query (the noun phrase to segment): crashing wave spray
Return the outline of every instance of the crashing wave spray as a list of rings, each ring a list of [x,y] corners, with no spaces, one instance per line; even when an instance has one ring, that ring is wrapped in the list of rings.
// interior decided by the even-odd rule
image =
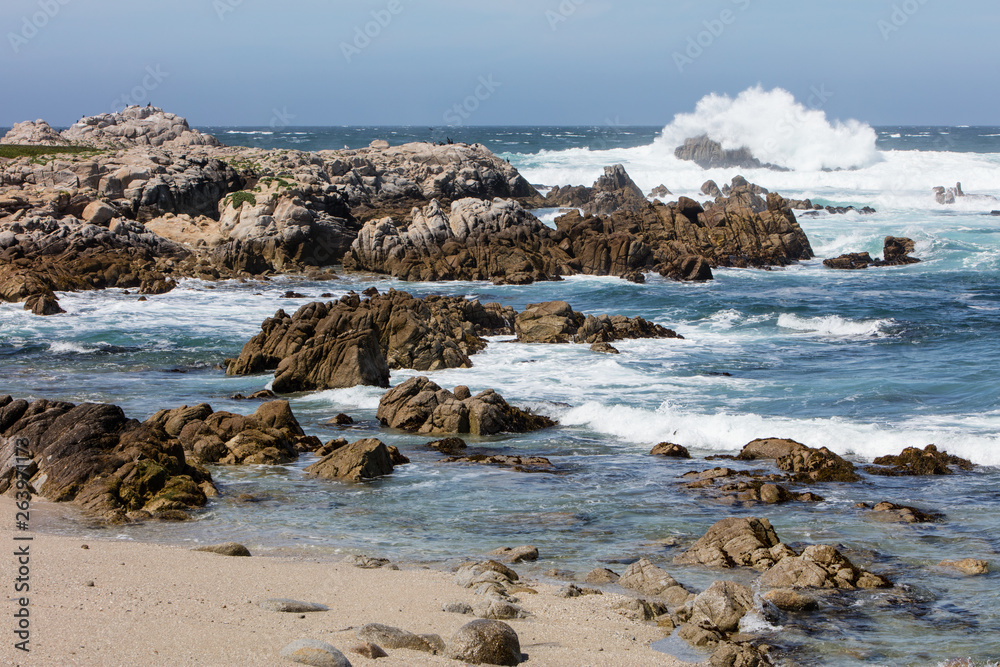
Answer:
[[[759,85],[741,93],[734,99],[726,95],[711,94],[699,100],[693,113],[678,114],[657,141],[661,148],[672,151],[687,139],[706,135],[728,151],[747,147],[760,161],[799,171],[817,171],[823,169],[854,169],[872,166],[883,159],[876,147],[877,134],[869,125],[855,120],[829,122],[823,110],[808,108],[795,100],[792,94],[780,88],[766,91]]]

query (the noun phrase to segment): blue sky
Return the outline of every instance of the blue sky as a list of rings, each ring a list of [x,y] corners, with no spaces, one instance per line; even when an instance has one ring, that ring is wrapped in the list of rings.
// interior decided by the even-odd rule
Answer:
[[[290,125],[446,125],[461,113],[464,124],[667,124],[675,113],[690,111],[710,91],[735,95],[754,84],[788,89],[803,103],[816,90],[825,91],[823,108],[831,118],[855,118],[874,124],[999,124],[1000,8],[986,0],[816,0],[605,1],[601,0],[244,0],[4,0],[0,7],[0,125],[41,117],[63,127],[81,117],[121,107],[124,101],[150,102],[187,117],[193,125],[268,125],[277,118]]]

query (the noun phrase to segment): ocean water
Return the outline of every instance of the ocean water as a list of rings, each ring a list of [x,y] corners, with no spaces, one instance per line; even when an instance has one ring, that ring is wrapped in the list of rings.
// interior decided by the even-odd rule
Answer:
[[[720,269],[710,284],[680,284],[651,276],[643,286],[608,277],[572,277],[563,282],[518,287],[476,283],[404,284],[380,276],[350,275],[326,284],[282,278],[267,282],[184,282],[177,290],[142,303],[118,290],[59,295],[67,314],[37,319],[13,304],[0,304],[0,390],[19,396],[114,402],[141,420],[159,409],[208,402],[216,409],[248,413],[257,405],[227,398],[265,387],[270,377],[227,378],[216,366],[239,349],[279,307],[289,312],[327,292],[337,295],[370,287],[464,296],[516,306],[562,298],[583,312],[640,315],[683,333],[685,340],[619,342],[620,356],[595,355],[585,346],[525,345],[499,338],[473,359],[475,368],[427,373],[442,386],[493,387],[512,402],[558,418],[561,426],[535,434],[472,439],[469,444],[551,458],[561,474],[524,474],[472,465],[442,464],[423,438],[381,429],[374,418],[381,390],[363,387],[294,395],[291,404],[306,431],[321,438],[376,436],[413,459],[386,478],[358,485],[308,479],[302,471],[312,457],[287,466],[212,469],[225,494],[188,523],[83,529],[68,517],[52,524],[59,531],[182,544],[238,540],[261,554],[304,554],[326,559],[357,552],[443,567],[502,546],[537,545],[543,560],[521,570],[623,568],[619,561],[651,556],[683,583],[699,589],[722,577],[749,580],[753,574],[672,566],[669,560],[716,521],[727,516],[767,516],[787,544],[834,543],[858,564],[894,579],[899,589],[832,596],[818,613],[779,619],[770,637],[798,665],[931,665],[966,656],[982,666],[1000,658],[1000,576],[962,577],[936,565],[946,559],[981,557],[1000,569],[1000,216],[1000,128],[882,127],[833,122],[775,92],[752,90],[735,99],[710,99],[666,127],[452,128],[205,128],[226,143],[311,150],[363,146],[380,137],[396,142],[445,138],[486,144],[539,185],[590,184],[608,164],[623,163],[642,189],[663,183],[676,195],[697,196],[704,180],[727,182],[738,173],[785,196],[877,208],[876,215],[800,215],[818,258],[774,271]],[[682,473],[716,466],[702,457],[734,452],[757,437],[789,437],[814,447],[826,446],[858,463],[931,443],[978,464],[975,470],[939,478],[877,478],[810,489],[826,499],[822,503],[748,507],[729,505],[680,487]],[[792,171],[703,169],[672,157],[674,137],[701,131],[745,142],[765,161],[790,167]],[[825,270],[821,259],[859,250],[879,255],[885,235],[912,237],[922,264],[854,272]],[[911,526],[874,522],[854,505],[885,500],[945,513],[942,523]],[[662,440],[686,445],[695,461],[651,461],[647,451]],[[951,206],[937,204],[930,189],[960,181],[970,196]],[[323,423],[343,411],[358,423],[341,429]],[[392,375],[394,385],[416,374],[403,370]],[[239,503],[240,493],[258,494],[260,502]],[[306,297],[282,299],[289,288]]]

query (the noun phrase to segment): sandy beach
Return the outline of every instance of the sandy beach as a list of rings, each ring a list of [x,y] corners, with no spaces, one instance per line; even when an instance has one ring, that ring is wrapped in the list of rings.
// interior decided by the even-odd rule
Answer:
[[[455,584],[450,574],[425,569],[365,570],[348,565],[293,558],[236,558],[172,547],[120,541],[98,541],[33,532],[31,544],[31,651],[27,654],[14,649],[15,638],[8,622],[3,643],[3,663],[24,666],[81,665],[258,665],[291,664],[278,656],[282,648],[298,638],[326,641],[343,651],[354,665],[377,664],[348,650],[359,642],[353,629],[374,621],[419,633],[434,633],[446,640],[473,617],[442,612],[442,605],[454,601],[476,602],[474,593]],[[519,594],[520,603],[533,616],[509,622],[519,635],[522,649],[532,665],[687,665],[647,647],[665,636],[665,631],[649,624],[628,620],[610,608],[617,595],[588,596],[569,599],[555,597],[555,586],[527,582],[538,594]],[[288,598],[327,605],[330,611],[302,615],[266,611],[257,605],[267,598]],[[455,665],[455,660],[399,648],[376,662],[380,665]],[[14,558],[7,556],[3,566],[8,613],[16,611],[13,588]],[[44,530],[45,501],[33,500],[33,524]],[[10,498],[0,499],[3,516],[13,517],[15,509]],[[5,527],[5,542],[14,545],[12,531]]]

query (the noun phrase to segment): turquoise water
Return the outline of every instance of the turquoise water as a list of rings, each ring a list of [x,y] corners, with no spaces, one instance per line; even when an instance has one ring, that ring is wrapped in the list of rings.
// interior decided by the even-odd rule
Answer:
[[[718,578],[745,575],[669,565],[677,551],[725,516],[767,516],[787,543],[834,543],[859,564],[892,577],[903,589],[846,596],[827,602],[824,612],[780,621],[773,642],[789,646],[798,665],[924,665],[966,655],[982,662],[1000,656],[998,575],[965,579],[934,566],[943,559],[981,557],[1000,567],[997,519],[1000,501],[1000,218],[989,215],[1000,203],[984,197],[946,208],[935,203],[929,188],[962,180],[967,192],[996,196],[1000,159],[989,128],[950,128],[966,142],[944,153],[926,131],[879,130],[883,160],[863,170],[836,172],[747,173],[748,178],[787,195],[877,207],[878,214],[799,218],[819,258],[780,271],[720,270],[711,284],[679,284],[652,276],[644,286],[596,276],[521,287],[477,283],[407,284],[359,274],[335,282],[183,283],[179,290],[141,302],[118,291],[59,295],[66,315],[33,318],[16,304],[0,304],[0,391],[22,397],[114,402],[141,420],[159,409],[208,401],[215,409],[248,413],[257,406],[227,398],[263,388],[270,377],[227,378],[219,369],[275,310],[367,287],[459,295],[516,306],[559,298],[588,313],[640,315],[680,331],[686,340],[616,342],[622,356],[595,355],[585,346],[536,346],[495,339],[470,368],[428,374],[442,386],[494,387],[514,404],[529,406],[559,419],[562,426],[541,433],[483,439],[469,444],[548,457],[561,469],[558,475],[527,474],[448,463],[421,447],[427,439],[380,429],[374,417],[381,391],[368,387],[292,396],[293,409],[307,432],[322,438],[375,436],[398,447],[414,461],[387,478],[360,485],[312,480],[301,473],[311,458],[281,467],[214,468],[213,474],[227,493],[191,522],[89,529],[106,536],[177,543],[240,541],[259,553],[303,553],[324,557],[357,552],[443,565],[506,545],[535,544],[543,554],[535,574],[554,567],[586,571],[606,561],[651,556],[685,584],[702,588]],[[716,463],[653,461],[645,453],[665,439],[688,446],[696,457],[736,451],[754,437],[791,437],[813,447],[826,446],[859,462],[931,443],[980,464],[974,471],[933,479],[867,478],[862,484],[818,486],[825,503],[751,508],[731,507],[680,487],[678,476]],[[652,129],[601,151],[601,128],[561,128],[542,138],[523,128],[532,143],[506,154],[532,182],[548,185],[591,181],[606,163],[623,162],[643,189],[663,182],[677,194],[694,193],[709,176],[724,183],[735,171],[704,172],[657,149]],[[912,237],[922,264],[849,273],[826,270],[820,260],[846,252],[879,252],[885,235]],[[884,500],[944,512],[946,522],[914,527],[871,522],[853,504]],[[466,129],[488,146],[513,129]],[[341,411],[359,423],[345,430],[322,424]],[[314,142],[341,141],[347,129],[317,131]],[[237,503],[240,493],[259,494],[261,502]],[[394,385],[415,373],[394,372]],[[358,144],[376,138],[361,128]],[[290,288],[306,298],[280,298]]]

